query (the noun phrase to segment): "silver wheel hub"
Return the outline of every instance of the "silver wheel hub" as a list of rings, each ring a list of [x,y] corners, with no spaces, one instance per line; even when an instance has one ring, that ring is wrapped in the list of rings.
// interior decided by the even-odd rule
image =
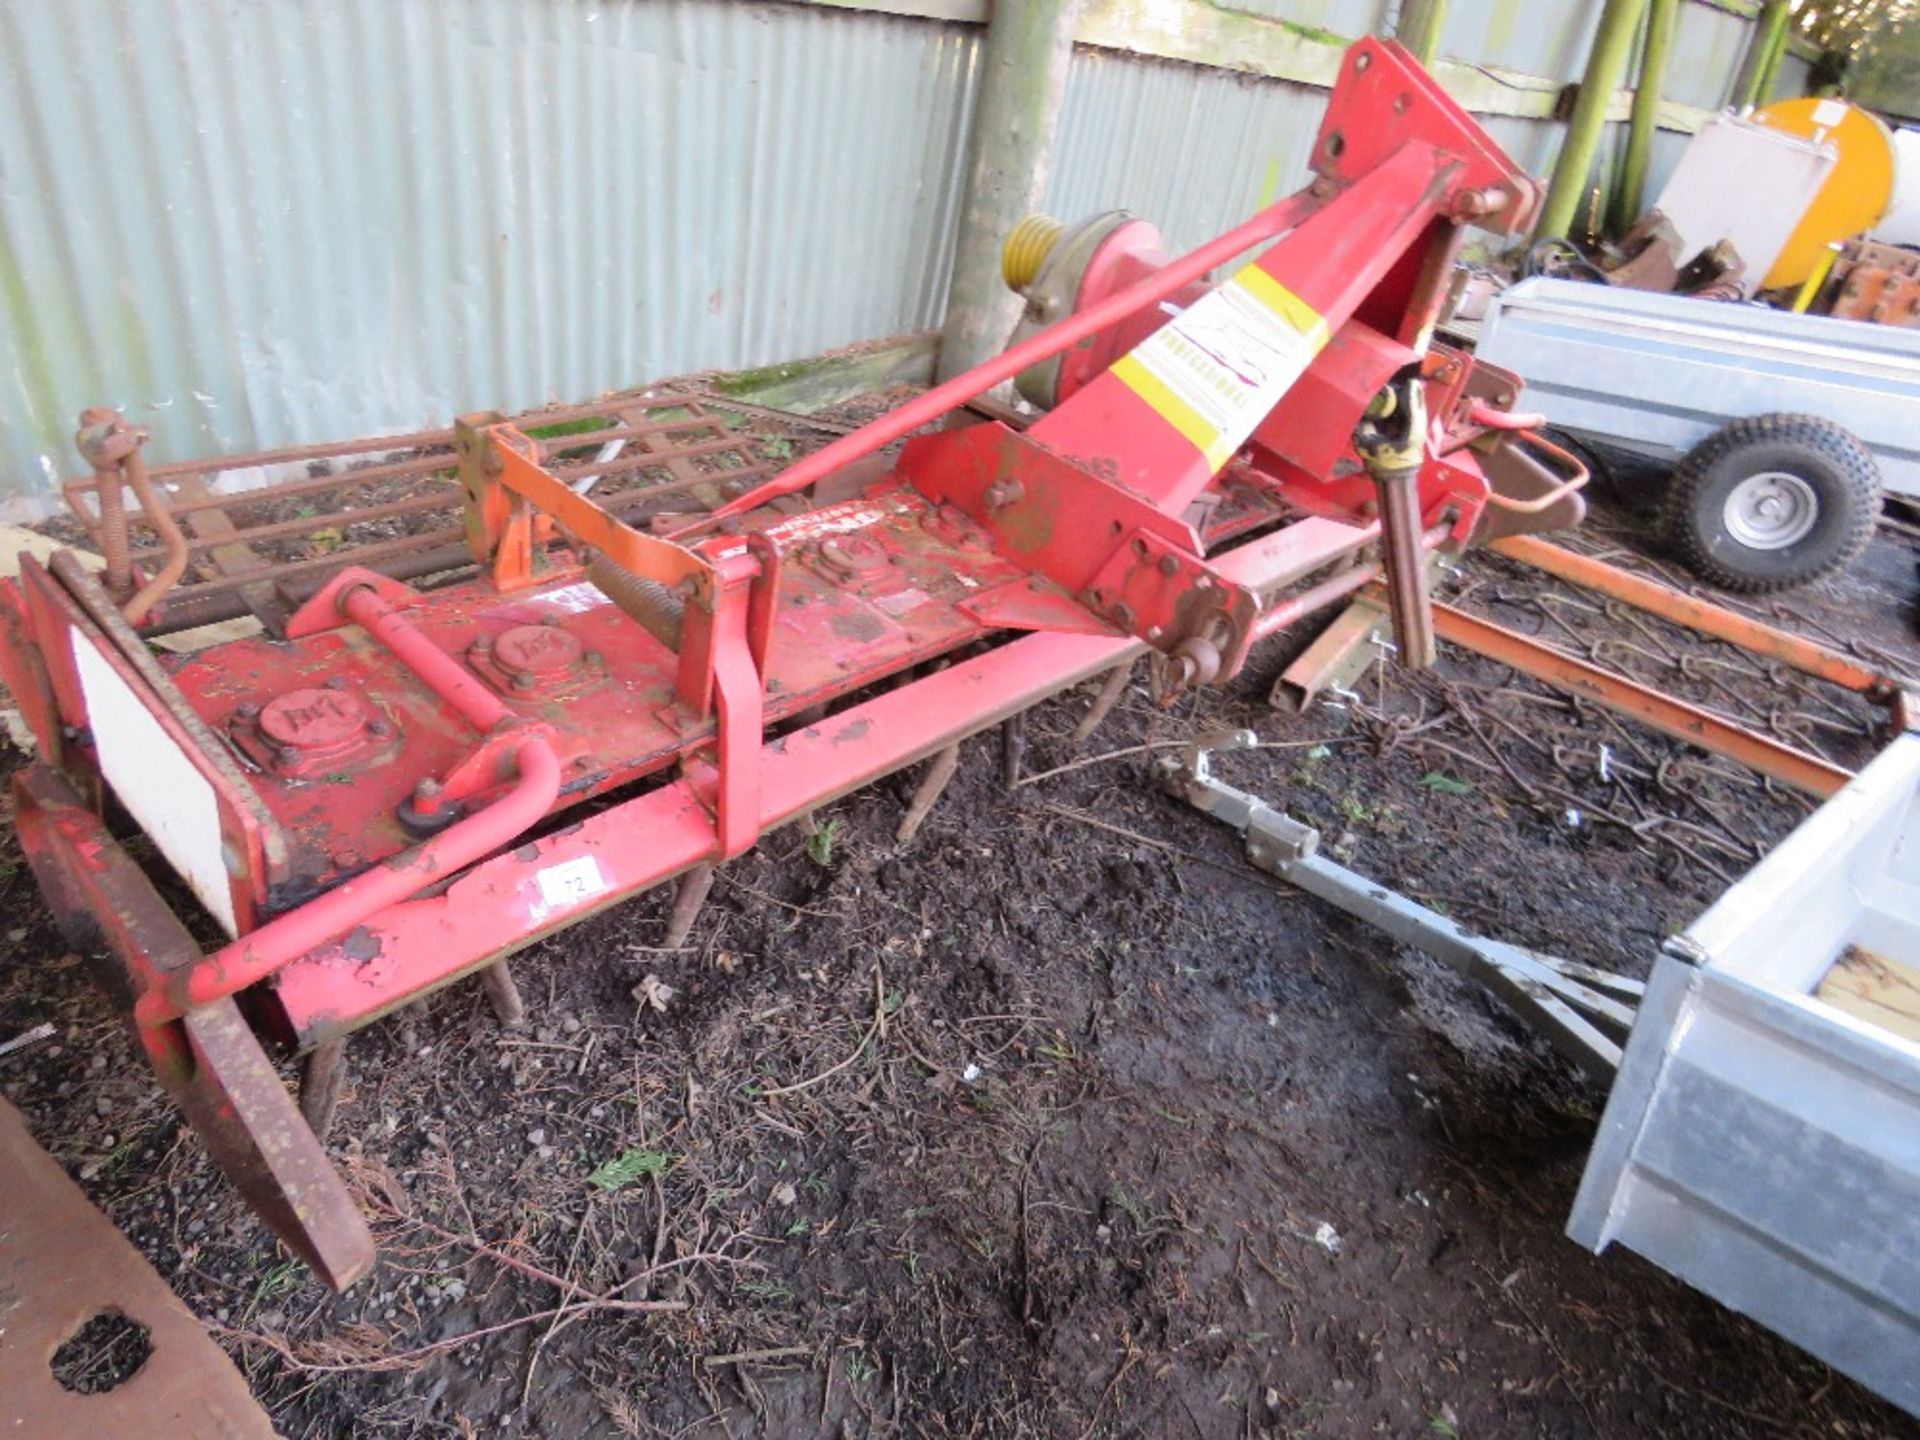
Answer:
[[[1728,495],[1723,508],[1724,528],[1742,545],[1755,550],[1771,551],[1783,549],[1805,538],[1815,527],[1819,511],[1818,498],[1810,483],[1790,472],[1762,472],[1742,480]]]

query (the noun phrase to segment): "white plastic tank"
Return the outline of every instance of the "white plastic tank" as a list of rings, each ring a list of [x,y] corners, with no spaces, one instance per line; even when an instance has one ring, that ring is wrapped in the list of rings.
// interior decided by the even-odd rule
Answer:
[[[1920,129],[1901,129],[1893,132],[1895,171],[1892,201],[1884,218],[1872,233],[1874,239],[1898,245],[1920,246]]]

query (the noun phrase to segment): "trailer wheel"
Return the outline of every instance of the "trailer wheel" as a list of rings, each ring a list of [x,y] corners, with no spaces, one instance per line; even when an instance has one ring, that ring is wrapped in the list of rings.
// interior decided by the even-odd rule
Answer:
[[[1703,579],[1730,591],[1758,594],[1797,586],[1840,570],[1866,549],[1879,511],[1880,477],[1872,455],[1849,433],[1828,421],[1807,415],[1775,414],[1740,420],[1717,431],[1685,456],[1672,477],[1665,505],[1665,528],[1684,563]]]

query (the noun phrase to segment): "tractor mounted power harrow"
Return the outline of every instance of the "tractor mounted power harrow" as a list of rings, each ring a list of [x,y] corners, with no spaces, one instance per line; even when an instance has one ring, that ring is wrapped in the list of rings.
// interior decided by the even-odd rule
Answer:
[[[350,1285],[373,1261],[371,1234],[318,1137],[349,1032],[456,979],[477,974],[504,1021],[521,1010],[506,958],[519,948],[649,888],[679,881],[673,924],[684,935],[718,864],[853,788],[929,758],[917,811],[946,783],[960,739],[1146,654],[1163,699],[1234,676],[1255,644],[1371,584],[1386,594],[1401,664],[1431,661],[1430,567],[1474,542],[1576,522],[1584,472],[1543,442],[1517,407],[1519,383],[1430,338],[1466,228],[1524,232],[1538,189],[1397,45],[1367,40],[1349,50],[1313,148],[1310,186],[1179,259],[1146,223],[1117,213],[1071,228],[1030,220],[1009,239],[1007,277],[1030,303],[1006,353],[765,478],[717,493],[698,472],[608,497],[549,459],[557,445],[495,415],[464,417],[452,433],[379,442],[458,476],[459,529],[382,541],[299,567],[260,562],[191,467],[144,468],[140,432],[111,411],[88,411],[78,441],[94,473],[68,490],[104,564],[67,550],[0,586],[0,668],[40,747],[15,780],[16,825],[39,883],[126,1013],[143,1051],[223,1169],[294,1253],[334,1286]],[[150,641],[212,618],[236,594],[266,619],[265,632],[182,653],[157,653]],[[1038,419],[982,419],[967,404],[1016,376]],[[297,1103],[268,1054],[308,1056]],[[372,471],[295,481],[285,491],[309,496]],[[225,587],[200,583],[238,550]],[[1264,245],[1222,283],[1209,274]],[[658,441],[666,423],[620,432]]]

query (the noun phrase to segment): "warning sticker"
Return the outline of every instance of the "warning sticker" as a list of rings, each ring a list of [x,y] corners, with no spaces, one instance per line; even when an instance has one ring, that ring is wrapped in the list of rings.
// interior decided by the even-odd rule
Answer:
[[[1248,266],[1172,320],[1113,366],[1113,372],[1203,452],[1215,471],[1226,463],[1328,342],[1329,329],[1318,312],[1254,264]]]

